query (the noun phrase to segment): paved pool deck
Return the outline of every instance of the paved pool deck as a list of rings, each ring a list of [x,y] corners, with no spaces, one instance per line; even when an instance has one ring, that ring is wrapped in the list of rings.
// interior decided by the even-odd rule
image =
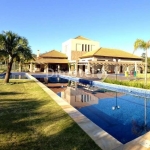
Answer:
[[[109,134],[95,124],[82,114],[68,103],[51,90],[46,86],[42,83],[38,81],[38,80],[31,76],[31,79],[33,79],[48,95],[53,98],[53,99],[77,124],[84,130],[99,147],[104,150],[150,150],[150,132],[147,133],[142,136],[141,136],[136,139],[125,144],[123,144],[117,140]],[[90,81],[93,77],[93,80],[100,81],[98,77],[97,79],[96,76],[92,75],[94,76],[89,77]],[[83,78],[85,78],[84,76]],[[87,77],[86,78],[87,80]]]

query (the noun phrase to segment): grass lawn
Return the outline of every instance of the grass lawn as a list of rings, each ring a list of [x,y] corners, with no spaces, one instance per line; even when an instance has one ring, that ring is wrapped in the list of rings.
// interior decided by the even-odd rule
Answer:
[[[0,80],[0,150],[98,150],[100,149],[84,131],[61,109],[61,107],[56,104],[34,81],[24,80],[9,80],[12,81],[8,84],[3,84],[2,80]]]
[[[0,69],[0,73],[3,73],[5,71],[2,69]]]
[[[106,78],[104,81],[104,82],[114,84],[123,85],[133,87],[141,88],[146,89],[150,89],[150,74],[147,74],[147,85],[145,85],[145,75],[143,74],[138,74],[138,75],[135,79],[135,77],[130,78],[130,75],[128,79],[128,77],[126,77],[126,80],[118,79],[117,77],[117,80],[113,78],[112,79],[110,78]]]
[[[144,79],[145,78],[145,74],[138,74],[137,77],[139,78],[143,78]],[[147,78],[150,78],[150,73],[147,73]]]

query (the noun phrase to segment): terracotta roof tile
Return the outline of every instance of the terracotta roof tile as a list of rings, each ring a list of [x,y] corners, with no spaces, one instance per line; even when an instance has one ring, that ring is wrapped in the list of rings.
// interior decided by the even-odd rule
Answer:
[[[68,58],[66,54],[59,52],[55,50],[51,50],[53,51],[50,51],[46,53],[40,55],[40,57],[44,57],[57,58]]]
[[[91,40],[89,39],[88,39],[82,36],[78,36],[73,39],[87,40]]]
[[[97,56],[101,57],[99,56],[104,57],[112,57],[117,58],[115,57],[120,58],[131,58],[142,59],[142,58],[131,53],[126,52],[121,50],[116,49],[104,48],[100,48],[97,50],[95,50],[88,52],[79,58],[85,58]]]

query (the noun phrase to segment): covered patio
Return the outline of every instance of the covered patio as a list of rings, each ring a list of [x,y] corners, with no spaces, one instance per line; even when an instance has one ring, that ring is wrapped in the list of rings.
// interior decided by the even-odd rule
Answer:
[[[74,64],[74,72],[79,74],[84,72],[84,73],[88,74],[103,73],[107,73],[109,74],[114,73],[116,74],[128,72],[129,74],[133,71],[135,71],[139,73],[143,73],[144,67],[145,67],[145,63],[142,62],[143,58],[140,57],[124,51],[114,49],[100,48],[100,49],[86,53],[78,60],[71,63]]]
[[[52,50],[52,51],[45,53],[41,55],[37,55],[37,57],[34,63],[33,71],[31,66],[30,68],[30,72],[43,72],[45,73],[49,72],[53,72],[68,71],[68,59],[67,59],[68,57],[64,54],[55,50]]]

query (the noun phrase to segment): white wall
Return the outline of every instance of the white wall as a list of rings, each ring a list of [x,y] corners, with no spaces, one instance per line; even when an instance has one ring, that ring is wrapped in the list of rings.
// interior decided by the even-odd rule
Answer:
[[[69,60],[71,60],[71,51],[86,51],[86,52],[98,49],[100,46],[99,42],[90,40],[73,39],[72,39],[71,39],[67,41],[62,43],[62,52],[66,54],[67,55]]]
[[[143,62],[139,60],[130,60],[120,59],[119,63],[120,62],[133,62],[131,63],[136,62]]]
[[[71,45],[72,41],[70,40],[67,41],[62,43],[62,53],[66,54],[68,56],[68,60],[71,60]]]

